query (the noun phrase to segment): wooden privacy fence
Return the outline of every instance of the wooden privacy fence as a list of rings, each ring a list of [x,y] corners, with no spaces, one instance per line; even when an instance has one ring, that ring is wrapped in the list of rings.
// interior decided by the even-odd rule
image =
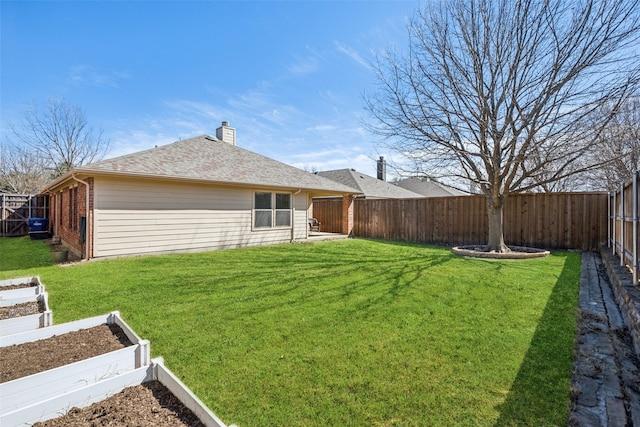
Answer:
[[[484,196],[461,196],[415,199],[354,199],[354,236],[401,241],[452,245],[473,244],[483,244],[487,242],[488,230],[487,214]],[[512,195],[507,198],[504,213],[504,234],[507,244],[553,249],[569,249],[594,250],[607,241],[607,193],[537,193]],[[322,224],[322,231],[341,232],[342,201],[324,200],[319,203],[314,199],[314,215]]]
[[[0,194],[0,195],[0,235],[3,237],[28,235],[29,229],[28,218],[48,218],[48,197],[46,196],[15,194]]]
[[[608,246],[612,248],[613,253],[619,256],[621,265],[627,265],[631,269],[634,283],[637,283],[639,279],[638,271],[640,267],[639,256],[639,224],[640,220],[639,205],[639,171],[635,171],[631,180],[622,184],[619,190],[615,192],[609,193],[608,210]]]

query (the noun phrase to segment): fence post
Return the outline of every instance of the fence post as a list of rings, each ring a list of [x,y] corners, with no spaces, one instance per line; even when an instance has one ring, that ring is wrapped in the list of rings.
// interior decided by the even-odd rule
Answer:
[[[636,170],[633,175],[633,182],[632,186],[633,190],[633,270],[632,268],[634,285],[638,283],[638,271],[640,267],[639,262],[639,225],[640,220],[639,205],[638,183],[639,179],[640,171]]]
[[[620,262],[620,266],[625,266],[624,259],[626,255],[625,240],[625,224],[626,220],[625,203],[625,186],[623,181],[620,186],[621,215],[621,222],[620,226],[621,238]]]
[[[616,218],[617,202],[617,192],[613,191],[613,197],[612,218],[611,216],[612,224],[612,254],[615,255],[616,253],[616,224],[617,216]]]
[[[607,247],[611,248],[612,236],[611,232],[612,230],[611,224],[612,218],[611,220],[612,214],[611,215],[612,208],[611,210],[612,196],[612,192],[608,192],[607,195]]]

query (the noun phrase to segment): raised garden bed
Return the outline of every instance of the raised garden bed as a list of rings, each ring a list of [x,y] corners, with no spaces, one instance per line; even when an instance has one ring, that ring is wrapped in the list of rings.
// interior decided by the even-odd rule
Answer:
[[[45,291],[44,286],[41,282],[39,276],[34,276],[32,277],[26,277],[4,280],[0,280],[0,300],[24,297],[41,294]]]
[[[17,425],[28,422],[10,415],[17,412],[23,413],[23,409],[57,397],[68,394],[92,384],[147,366],[150,362],[149,341],[140,339],[120,317],[118,311],[110,314],[35,330],[0,337],[0,351],[3,356],[14,351],[24,351],[21,345],[29,346],[50,345],[63,335],[104,325],[116,325],[123,333],[117,340],[126,341],[131,345],[93,357],[89,354],[88,358],[71,363],[64,361],[65,365],[50,369],[44,363],[42,367],[43,371],[0,383],[0,396],[2,396],[2,406],[0,410],[0,425]],[[86,342],[75,342],[74,346],[90,348],[94,345],[89,337]],[[50,358],[60,357],[59,351],[49,350]],[[93,334],[93,338],[99,338],[97,334]]]
[[[119,326],[103,324],[102,325],[70,332],[43,339],[0,348],[0,383],[6,382],[45,371],[121,349],[133,345]]]
[[[53,316],[48,304],[48,295],[46,291],[36,295],[24,296],[4,299],[0,299],[0,336],[10,335],[20,333],[50,326],[53,324]]]
[[[177,377],[165,367],[161,358],[151,360],[151,364],[117,376],[102,380],[78,389],[14,411],[0,417],[1,425],[28,425],[41,421],[44,425],[74,425],[73,422],[79,422],[75,425],[91,425],[91,418],[95,422],[95,413],[99,413],[100,420],[109,420],[118,414],[121,424],[132,425],[144,426],[161,425],[201,425],[209,427],[226,427]],[[172,396],[163,396],[176,404],[175,409],[162,415],[157,412],[157,393],[152,397],[143,390],[129,388],[143,385],[161,393],[170,393]],[[123,413],[121,404],[132,403],[131,398],[136,398],[136,409]],[[79,414],[83,407],[89,409],[83,414]],[[177,405],[177,401],[182,405]]]

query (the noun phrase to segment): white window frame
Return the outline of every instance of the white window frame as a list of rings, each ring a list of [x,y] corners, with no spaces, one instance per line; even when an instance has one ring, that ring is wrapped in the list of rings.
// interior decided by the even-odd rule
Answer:
[[[293,220],[293,194],[290,192],[255,190],[253,193],[252,226],[252,230],[259,231],[278,229],[291,229]],[[271,198],[271,204],[269,209],[265,208],[256,208],[256,195],[261,193],[264,194],[270,194]],[[269,226],[256,226],[257,212],[266,212],[270,210],[271,216],[271,222]],[[276,206],[277,195],[287,195],[289,198],[289,209],[278,209]],[[289,225],[276,225],[277,213],[281,213],[284,212],[289,212]]]

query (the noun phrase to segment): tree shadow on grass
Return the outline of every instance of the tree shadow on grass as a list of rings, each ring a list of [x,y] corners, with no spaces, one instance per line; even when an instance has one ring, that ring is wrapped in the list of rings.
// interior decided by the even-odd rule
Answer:
[[[400,298],[420,281],[424,273],[430,269],[446,263],[457,256],[449,252],[438,254],[430,251],[425,255],[419,249],[426,246],[408,243],[384,242],[385,247],[407,248],[411,250],[401,255],[375,252],[369,253],[353,252],[353,246],[342,248],[334,246],[327,257],[315,253],[290,256],[273,256],[268,254],[265,258],[260,260],[261,269],[249,272],[244,276],[245,284],[236,291],[247,294],[242,298],[242,304],[234,307],[236,315],[252,315],[266,310],[277,309],[284,304],[299,306],[301,310],[310,308],[314,303],[319,307],[328,307],[340,302],[341,312],[345,315],[362,315],[392,303]],[[265,283],[265,272],[287,270],[296,271],[303,267],[305,272],[313,271],[313,282],[301,281],[294,276],[290,278],[284,278],[271,286],[256,286],[257,283]],[[310,283],[332,283],[339,281],[340,285],[325,287],[313,287],[303,290]],[[218,304],[224,305],[229,302],[219,301]],[[254,289],[248,293],[242,289]],[[352,301],[352,304],[342,304],[346,301]],[[299,262],[301,257],[305,258],[303,263]],[[216,303],[211,303],[208,307],[213,307]]]
[[[498,406],[500,416],[494,427],[519,426],[566,426],[567,422],[573,355],[573,345],[575,334],[580,262],[579,257],[567,256],[563,270],[550,296],[527,352],[504,403]]]

